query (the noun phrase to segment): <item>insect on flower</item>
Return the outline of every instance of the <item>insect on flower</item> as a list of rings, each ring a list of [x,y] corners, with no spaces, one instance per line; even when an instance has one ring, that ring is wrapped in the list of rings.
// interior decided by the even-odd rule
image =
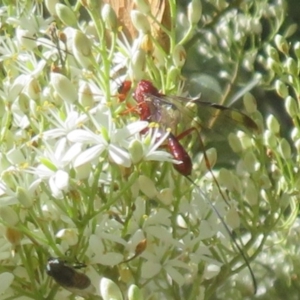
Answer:
[[[86,264],[79,264],[72,266],[68,266],[65,261],[59,258],[54,258],[50,257],[47,263],[46,270],[47,274],[53,278],[59,285],[73,293],[79,296],[86,297],[86,296],[94,293],[95,289],[91,282],[90,278],[86,275],[75,270],[86,267]]]
[[[190,156],[180,142],[180,140],[193,132],[197,133],[198,138],[207,168],[211,174],[216,185],[224,201],[229,204],[216,179],[213,173],[205,150],[204,143],[199,131],[209,130],[217,121],[222,123],[223,127],[230,126],[230,122],[236,127],[240,127],[243,129],[248,129],[254,132],[259,130],[256,123],[248,116],[236,110],[220,105],[209,102],[200,101],[199,99],[190,99],[182,97],[162,95],[158,90],[150,81],[143,80],[138,83],[133,96],[137,103],[137,107],[135,109],[139,115],[141,120],[158,123],[164,128],[172,128],[167,140],[167,148],[174,158],[180,162],[179,164],[174,164],[174,168],[191,182],[207,200],[221,222],[231,239],[234,246],[240,254],[249,270],[253,282],[254,292],[256,294],[257,286],[255,277],[248,260],[240,245],[236,240],[233,233],[226,223],[224,219],[218,211],[213,202],[206,197],[199,187],[190,177],[192,170],[192,161]],[[177,136],[174,134],[178,120],[178,112],[185,112],[187,115],[187,120],[191,122],[193,119],[192,111],[185,106],[188,104],[194,104],[199,107],[202,121],[183,132]],[[128,81],[126,81],[123,87],[119,91],[127,92],[130,90]]]

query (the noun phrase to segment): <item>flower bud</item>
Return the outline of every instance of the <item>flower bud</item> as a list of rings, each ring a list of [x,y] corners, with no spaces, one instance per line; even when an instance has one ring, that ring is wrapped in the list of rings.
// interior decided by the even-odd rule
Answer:
[[[36,100],[39,98],[41,91],[41,89],[38,80],[35,78],[31,78],[28,83],[27,87],[27,91],[28,95],[31,99]]]
[[[140,290],[137,286],[132,284],[132,286],[131,284],[128,290],[128,300],[142,300],[144,299],[142,294]]]
[[[277,120],[273,115],[269,115],[267,118],[266,123],[269,130],[275,134],[278,134],[280,129],[280,126]]]
[[[28,192],[23,188],[22,187],[18,187],[17,190],[17,197],[20,203],[26,208],[28,208],[32,206],[33,202],[32,196],[30,196]]]
[[[294,144],[296,149],[299,154],[300,150],[300,139],[299,139],[295,141]]]
[[[234,207],[231,207],[227,213],[226,215],[226,219],[227,223],[232,229],[239,228],[240,226],[240,219],[239,215]]]
[[[81,105],[86,108],[89,108],[93,106],[94,104],[94,98],[92,94],[92,92],[88,83],[84,82],[80,87],[79,89],[78,98],[79,98],[78,100]]]
[[[130,142],[128,150],[133,164],[135,164],[139,163],[142,159],[144,155],[143,147],[142,143],[138,140],[134,140]]]
[[[147,0],[134,0],[134,4],[135,3],[137,7],[140,12],[146,15],[150,13],[150,6]]]
[[[165,205],[168,206],[172,204],[174,198],[173,195],[173,190],[170,188],[167,188],[160,190],[158,196],[157,194],[157,198]]]
[[[282,68],[280,63],[275,61],[275,60],[271,59],[273,58],[268,57],[267,60],[266,64],[266,68],[270,69],[277,74],[279,74],[279,76],[282,72]]]
[[[60,20],[67,26],[74,27],[76,28],[77,26],[77,20],[76,16],[72,10],[67,6],[63,4],[59,3],[58,2],[55,6],[56,13]]]
[[[272,131],[268,130],[267,129],[264,133],[264,144],[269,147],[274,149],[275,148],[277,144],[277,140],[274,133]]]
[[[123,300],[123,297],[121,292],[119,288],[113,281],[105,277],[101,279],[100,286],[100,293],[103,299],[104,300]]]
[[[242,131],[238,131],[237,134],[237,136],[240,140],[241,144],[243,148],[243,149],[247,149],[252,147],[252,141],[250,137]]]
[[[285,68],[287,72],[288,73],[294,76],[298,76],[298,67],[296,62],[293,58],[290,57],[286,60],[285,64]]]
[[[300,57],[300,42],[296,42],[294,46],[294,51],[296,56],[299,61]]]
[[[280,97],[285,98],[289,95],[287,87],[281,80],[276,80],[275,83],[275,88],[277,93]]]
[[[180,69],[177,68],[173,66],[172,65],[168,72],[168,81],[172,83],[177,82],[178,82],[181,76],[181,72]]]
[[[179,44],[177,44],[174,48],[174,50],[172,54],[173,58],[174,65],[179,68],[180,68],[184,65],[186,58],[186,52],[183,46]]]
[[[278,50],[287,55],[288,55],[289,50],[289,46],[285,38],[282,36],[278,34],[275,37],[274,41],[275,41],[276,46]]]
[[[4,207],[0,207],[0,218],[1,218],[3,222],[7,223],[8,225],[12,227],[14,226],[18,223],[19,219],[17,213],[9,206],[2,206]]]
[[[60,3],[59,2],[59,0],[45,0],[45,2],[44,2],[47,9],[50,14],[50,15],[54,16],[58,15],[56,13],[56,4]]]
[[[106,28],[111,30],[113,31],[117,31],[118,23],[116,14],[112,7],[108,4],[104,4],[101,13]]]
[[[297,86],[298,84],[298,78],[294,77],[296,76],[288,75],[287,79],[289,84],[292,86]]]
[[[235,184],[234,182],[234,178],[229,170],[222,168],[221,168],[218,175],[218,181],[222,187],[223,186],[226,187],[229,191],[233,191],[234,189]]]
[[[133,55],[129,71],[130,78],[133,80],[139,81],[140,80],[145,77],[144,76],[146,63],[146,56],[144,51],[142,50],[137,50]]]
[[[248,172],[251,173],[255,172],[259,167],[260,165],[259,160],[258,162],[253,152],[248,151],[245,155],[243,159],[245,166]]]
[[[201,18],[202,14],[202,5],[201,0],[193,0],[188,4],[187,13],[189,22],[192,26],[197,24]]]
[[[232,133],[231,132],[228,136],[228,141],[230,146],[235,153],[238,153],[242,151],[243,149],[242,145],[241,144],[240,140],[237,136],[236,134]]]
[[[292,118],[297,116],[299,111],[298,105],[296,101],[293,97],[289,96],[288,96],[285,101],[285,106],[286,110],[288,113]]]
[[[132,10],[130,14],[132,22],[135,28],[139,31],[145,33],[149,33],[150,31],[150,25],[146,16],[140,12],[135,10]]]
[[[291,157],[291,148],[289,144],[286,139],[282,138],[279,143],[279,152],[281,155],[283,159],[290,159]]]
[[[294,127],[291,132],[291,137],[293,141],[295,141],[299,139],[300,137],[300,132],[299,128],[295,127]]]
[[[77,244],[78,242],[78,233],[77,229],[73,228],[69,228],[67,229],[63,229],[59,231],[56,235],[56,237],[61,239],[66,242],[69,246],[73,246]]]
[[[58,73],[51,73],[50,78],[50,82],[54,89],[61,98],[65,101],[69,103],[73,103],[77,100],[78,96],[74,86],[73,85],[69,79],[63,75]]]
[[[140,189],[147,197],[151,199],[155,197],[158,193],[156,189],[156,187],[151,179],[146,176],[142,175],[140,177],[139,175],[138,181]]]
[[[281,62],[280,61],[279,57],[278,52],[275,48],[270,45],[267,45],[266,50],[267,56],[271,58],[277,62]]]
[[[7,227],[6,229],[5,236],[8,241],[13,245],[18,245],[20,242],[22,238],[22,233],[19,231],[11,227]]]
[[[246,186],[245,190],[245,194],[244,195],[246,200],[249,204],[253,206],[253,205],[257,205],[258,201],[258,193],[257,189],[254,184],[252,180],[250,179],[249,179]]]
[[[256,101],[254,97],[251,93],[250,94],[249,92],[244,95],[243,100],[244,106],[247,112],[247,113],[252,114],[257,111],[257,105]]]
[[[298,29],[298,25],[296,23],[292,23],[294,24],[288,25],[290,26],[286,29],[284,34],[285,38],[287,38],[293,35]]]
[[[91,57],[92,49],[90,41],[85,34],[78,30],[76,30],[74,36],[72,48],[75,57],[82,67],[88,68],[91,64]]]

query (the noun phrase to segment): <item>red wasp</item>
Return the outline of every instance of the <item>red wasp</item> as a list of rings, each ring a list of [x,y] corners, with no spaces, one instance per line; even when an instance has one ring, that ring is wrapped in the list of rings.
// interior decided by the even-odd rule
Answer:
[[[142,80],[138,83],[134,92],[133,97],[138,104],[135,109],[139,115],[141,120],[163,124],[169,127],[174,127],[177,120],[173,120],[178,110],[184,110],[185,105],[189,103],[195,103],[202,111],[200,129],[204,131],[212,127],[214,122],[222,122],[222,126],[228,126],[231,122],[235,127],[240,125],[243,128],[247,128],[253,131],[258,131],[256,123],[248,116],[236,110],[220,105],[209,102],[200,101],[199,99],[190,99],[182,97],[162,95],[158,90],[150,81]],[[167,148],[176,160],[181,162],[178,164],[174,164],[174,168],[181,174],[187,178],[192,184],[198,188],[201,194],[203,193],[190,177],[192,170],[192,161],[190,156],[181,144],[180,140],[189,134],[194,131],[198,133],[198,136],[207,168],[210,172],[216,184],[223,199],[228,203],[213,173],[204,147],[204,143],[197,128],[191,127],[176,137],[171,131],[167,140]],[[243,258],[250,273],[253,283],[255,294],[257,289],[257,284],[254,274],[246,256],[243,251],[241,246],[237,242],[232,232],[212,202],[208,199],[211,206],[220,220],[232,240],[233,244]],[[120,95],[128,93],[131,88],[131,81],[125,81],[123,85],[119,88]],[[188,116],[191,121],[194,116]],[[125,100],[126,96],[121,99]],[[215,119],[210,118],[213,116]]]

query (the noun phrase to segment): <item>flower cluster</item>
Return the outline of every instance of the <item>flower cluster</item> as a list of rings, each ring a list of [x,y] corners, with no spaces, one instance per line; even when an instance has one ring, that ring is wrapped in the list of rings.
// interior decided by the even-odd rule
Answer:
[[[281,97],[286,98],[286,108],[291,117],[297,119],[298,112],[293,98],[289,96],[285,83],[292,84],[298,77],[295,59],[299,58],[299,44],[294,45],[296,58],[286,58],[285,68],[281,70],[277,50],[265,45],[269,58],[259,57],[253,44],[244,54],[238,48],[249,39],[259,39],[262,33],[260,20],[269,12],[271,20],[280,13],[273,5],[248,3],[237,7],[210,0],[219,15],[207,14],[198,0],[192,0],[184,12],[176,12],[176,1],[162,1],[160,9],[144,0],[139,0],[127,8],[132,24],[128,24],[116,2],[80,1],[73,7],[53,1],[45,1],[45,7],[28,1],[15,7],[9,4],[0,8],[0,13],[5,20],[0,39],[1,82],[0,87],[1,142],[0,164],[0,255],[1,299],[73,299],[74,295],[90,299],[122,299],[125,293],[128,299],[211,299],[221,296],[237,299],[239,293],[253,293],[248,263],[258,255],[278,223],[289,229],[295,218],[295,198],[287,201],[284,195],[293,195],[296,175],[289,143],[279,135],[279,124],[273,116],[268,116],[265,133],[262,115],[256,110],[255,97],[248,92],[253,86],[274,80],[276,90]],[[232,97],[231,104],[243,97],[247,113],[252,116],[259,128],[257,132],[247,132],[247,124],[240,124],[243,131],[231,132],[226,141],[236,155],[234,167],[213,169],[220,151],[213,148],[204,151],[201,137],[201,154],[193,158],[193,174],[187,178],[175,171],[172,165],[182,163],[174,158],[167,147],[171,127],[173,136],[196,125],[196,138],[179,140],[192,154],[202,133],[199,119],[193,121],[194,108],[182,106],[188,113],[186,118],[172,124],[151,124],[140,119],[140,108],[131,95],[133,91],[120,95],[120,84],[129,79],[134,86],[142,79],[148,79],[165,93],[183,94],[182,67],[190,65],[188,49],[198,35],[198,26],[203,26],[205,42],[197,50],[198,54],[225,64],[224,71],[219,74],[230,86],[239,85],[237,81],[239,67],[251,72],[253,79]],[[223,90],[217,81],[204,74],[201,82],[218,95]],[[272,66],[267,78],[253,71],[253,61]],[[278,34],[275,39],[277,49],[288,56],[288,43]],[[241,286],[237,294],[228,292],[231,281],[226,278],[234,274],[244,275],[233,280]],[[224,127],[231,131],[229,110],[222,109],[227,112]],[[79,20],[79,6],[87,13],[88,17]],[[298,146],[300,130],[293,132],[293,139]],[[250,16],[251,5],[257,5],[255,18]],[[225,88],[223,102],[229,99],[230,90]],[[177,33],[174,24],[177,15],[179,29]],[[275,80],[275,76],[284,74],[284,80]],[[234,56],[239,58],[236,66],[232,63]],[[280,27],[282,19],[278,18],[274,22]],[[51,15],[46,20],[44,9]]]

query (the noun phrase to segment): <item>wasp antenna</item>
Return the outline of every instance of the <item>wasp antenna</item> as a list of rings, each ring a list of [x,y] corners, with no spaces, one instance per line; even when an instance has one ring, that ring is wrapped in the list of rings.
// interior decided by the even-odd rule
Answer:
[[[202,140],[201,136],[197,130],[196,130],[199,139],[200,145],[202,149],[204,158],[206,165],[207,168],[212,176],[213,179],[218,189],[218,190],[226,204],[230,207],[231,207],[230,203],[229,203],[221,189],[221,188],[216,178],[213,173],[210,165],[209,162],[206,152],[203,140]]]
[[[253,271],[251,267],[247,257],[242,248],[238,243],[232,232],[226,223],[224,219],[220,214],[215,205],[203,192],[201,189],[190,177],[186,176],[186,177],[199,191],[199,192],[212,208],[224,227],[226,231],[229,235],[234,246],[238,251],[242,257],[245,262],[251,276],[251,277],[253,283],[254,293],[255,295],[257,291],[257,282]]]

